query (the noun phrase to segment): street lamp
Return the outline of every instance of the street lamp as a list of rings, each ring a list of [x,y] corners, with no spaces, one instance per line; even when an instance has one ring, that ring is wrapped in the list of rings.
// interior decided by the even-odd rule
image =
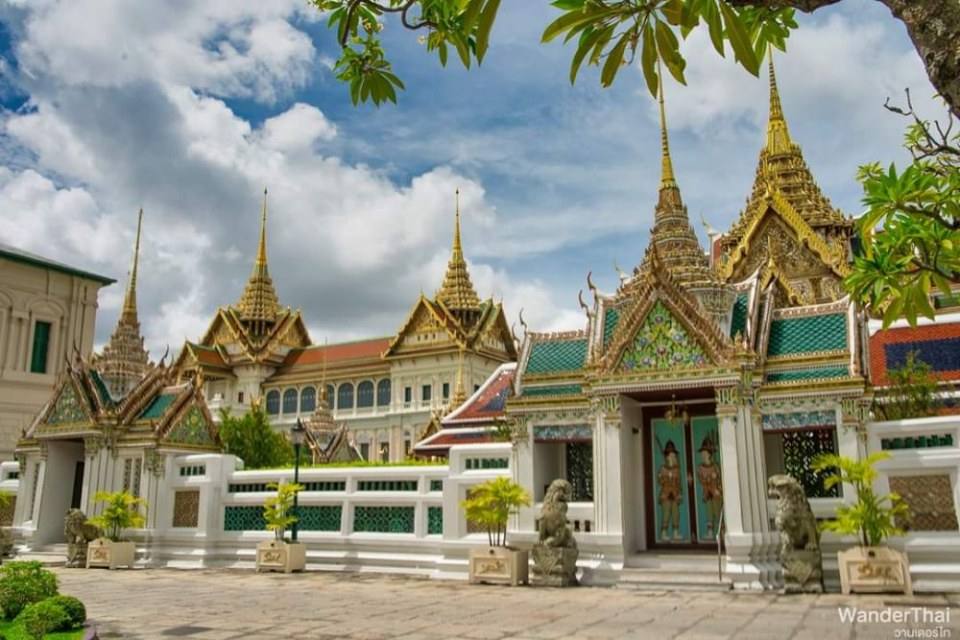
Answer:
[[[294,484],[299,484],[299,468],[300,450],[305,438],[306,430],[300,418],[298,418],[295,425],[291,430],[291,439],[294,446],[295,456],[294,479]],[[293,542],[297,542],[298,538],[298,525],[299,521],[298,500],[298,492],[295,491],[293,501],[293,516],[298,519],[292,525],[291,537]]]

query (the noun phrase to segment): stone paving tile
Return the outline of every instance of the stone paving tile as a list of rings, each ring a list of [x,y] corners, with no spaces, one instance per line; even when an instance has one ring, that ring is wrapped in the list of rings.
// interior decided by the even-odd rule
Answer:
[[[62,592],[82,597],[103,638],[171,640],[163,631],[185,626],[208,628],[183,638],[198,640],[231,640],[243,638],[277,640],[281,638],[377,640],[612,640],[621,638],[703,640],[733,639],[738,640],[848,640],[894,638],[895,626],[841,623],[837,608],[853,605],[863,610],[924,605],[956,607],[960,596],[921,596],[914,598],[883,596],[787,596],[746,593],[641,592],[632,590],[591,588],[561,589],[506,588],[393,576],[323,572],[289,575],[264,574],[235,570],[184,571],[162,570],[95,571],[58,569]],[[957,612],[951,625],[952,637],[960,638],[960,616]]]

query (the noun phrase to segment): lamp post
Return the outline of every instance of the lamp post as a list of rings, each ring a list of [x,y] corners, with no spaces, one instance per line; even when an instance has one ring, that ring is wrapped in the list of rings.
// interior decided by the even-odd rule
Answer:
[[[291,438],[294,446],[295,456],[294,479],[294,484],[299,484],[299,460],[301,447],[304,441],[306,430],[300,418],[298,418],[295,425],[291,430]],[[298,519],[292,524],[291,538],[293,542],[297,542],[298,538],[298,525],[299,521],[298,500],[298,492],[295,492],[293,500],[293,515]]]

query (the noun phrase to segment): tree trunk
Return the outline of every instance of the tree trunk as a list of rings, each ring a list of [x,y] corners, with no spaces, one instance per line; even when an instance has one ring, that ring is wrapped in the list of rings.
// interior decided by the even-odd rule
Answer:
[[[876,0],[889,8],[894,17],[903,23],[926,69],[929,80],[945,101],[955,116],[960,117],[960,2],[956,0]],[[764,6],[775,7],[790,6],[800,11],[809,13],[828,5],[836,4],[842,0],[725,0],[730,6]]]

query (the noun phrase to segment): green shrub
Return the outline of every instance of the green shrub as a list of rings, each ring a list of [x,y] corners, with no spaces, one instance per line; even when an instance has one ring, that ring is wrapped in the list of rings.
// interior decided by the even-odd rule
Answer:
[[[0,567],[0,608],[7,619],[15,619],[27,605],[38,602],[47,598],[57,595],[57,578],[53,573],[43,568],[39,562],[22,562],[18,561],[5,564]]]
[[[70,625],[70,617],[66,611],[52,600],[51,599],[27,605],[17,617],[17,621],[31,638],[38,640],[42,640],[46,634],[56,631],[68,629]]]
[[[69,618],[69,626],[72,628],[77,628],[82,626],[86,620],[86,610],[84,605],[78,598],[67,595],[56,595],[43,602],[52,602],[64,609]]]

